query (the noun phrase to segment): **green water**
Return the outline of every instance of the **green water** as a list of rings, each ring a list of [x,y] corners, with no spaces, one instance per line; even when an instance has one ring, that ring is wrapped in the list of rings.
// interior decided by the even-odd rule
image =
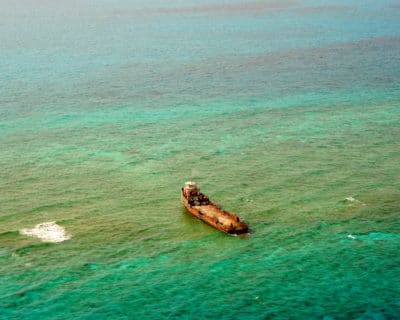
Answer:
[[[400,317],[400,36],[400,8],[392,1],[361,1],[239,2],[197,1],[165,3],[120,0],[47,3],[40,1],[0,2],[0,211],[0,319],[396,319]],[[249,223],[252,233],[247,239],[229,237],[190,216],[180,205],[180,188],[186,180],[194,180],[210,198]],[[72,238],[62,243],[44,243],[35,238],[21,235],[19,230],[47,221],[57,221]]]

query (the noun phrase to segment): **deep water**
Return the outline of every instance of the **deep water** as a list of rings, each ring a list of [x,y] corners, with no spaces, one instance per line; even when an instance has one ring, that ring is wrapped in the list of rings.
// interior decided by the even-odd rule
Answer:
[[[400,319],[400,4],[397,0],[301,1],[130,1],[86,0],[78,1],[0,1],[0,319]],[[202,191],[228,210],[237,213],[253,230],[246,239],[227,236],[190,216],[180,205],[180,188],[186,180],[196,180]],[[72,238],[62,243],[46,243],[18,232],[46,221],[56,221]]]

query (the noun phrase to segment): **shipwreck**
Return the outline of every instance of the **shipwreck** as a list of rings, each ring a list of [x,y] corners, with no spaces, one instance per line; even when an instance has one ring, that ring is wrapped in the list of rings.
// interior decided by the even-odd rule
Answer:
[[[185,183],[181,190],[181,199],[182,203],[191,214],[213,227],[227,234],[245,236],[249,234],[249,226],[236,215],[224,210],[216,204],[210,200],[207,196],[200,192],[197,183],[191,181]]]

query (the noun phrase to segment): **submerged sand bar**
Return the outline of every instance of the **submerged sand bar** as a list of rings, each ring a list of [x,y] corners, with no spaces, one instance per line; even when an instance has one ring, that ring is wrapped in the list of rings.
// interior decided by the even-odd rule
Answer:
[[[62,242],[71,238],[69,235],[67,235],[64,228],[58,225],[54,222],[47,222],[41,223],[37,225],[32,229],[21,229],[20,232],[21,234],[29,236],[34,236],[38,238],[44,242],[50,242],[57,243]]]

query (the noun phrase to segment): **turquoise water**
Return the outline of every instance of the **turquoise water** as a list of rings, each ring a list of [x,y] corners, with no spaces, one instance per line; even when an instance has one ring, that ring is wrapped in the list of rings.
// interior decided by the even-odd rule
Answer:
[[[396,1],[252,1],[132,1],[122,0],[42,1],[0,1],[0,319],[400,319],[400,4]],[[186,180],[197,180],[202,191],[228,210],[236,213],[251,226],[252,234],[245,239],[226,236],[188,215],[180,204],[180,188]],[[55,220],[72,238],[62,243],[48,243],[20,234],[19,230]]]

